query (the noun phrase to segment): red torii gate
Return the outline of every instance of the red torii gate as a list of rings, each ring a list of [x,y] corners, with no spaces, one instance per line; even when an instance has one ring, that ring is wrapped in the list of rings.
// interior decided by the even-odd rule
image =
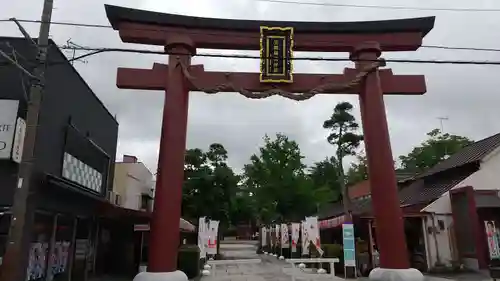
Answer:
[[[383,65],[379,58],[382,51],[415,51],[421,46],[422,38],[434,27],[434,17],[367,22],[337,23],[228,20],[190,17],[105,5],[107,16],[114,29],[119,31],[122,42],[164,46],[169,55],[168,64],[154,64],[153,69],[136,69],[118,68],[117,87],[125,89],[166,90],[162,127],[154,209],[151,227],[151,241],[148,272],[175,272],[179,236],[178,227],[181,208],[181,197],[183,178],[189,91],[220,92],[238,92],[250,98],[261,98],[276,94],[297,100],[308,99],[316,94],[341,93],[358,94],[359,98],[370,181],[372,189],[373,209],[377,225],[376,230],[381,267],[387,269],[408,269],[409,265],[389,136],[383,95],[420,95],[426,92],[425,80],[423,75],[394,75],[390,69],[378,70],[378,66]],[[244,73],[206,72],[202,65],[190,65],[191,57],[195,55],[198,48],[209,49],[260,50],[260,26],[290,27],[294,29],[293,47],[295,51],[338,52],[349,52],[351,60],[355,62],[355,68],[344,69],[344,74],[293,74],[293,83],[283,84],[260,83],[259,73]]]

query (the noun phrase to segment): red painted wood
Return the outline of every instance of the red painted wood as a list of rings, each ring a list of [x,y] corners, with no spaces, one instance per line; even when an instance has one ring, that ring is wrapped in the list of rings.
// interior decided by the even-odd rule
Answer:
[[[376,71],[368,75],[363,85],[361,94],[359,95],[365,145],[367,153],[368,169],[372,196],[373,212],[375,217],[377,241],[380,252],[380,266],[384,268],[401,269],[409,268],[409,262],[408,258],[402,213],[399,202],[396,178],[391,148],[379,71]],[[359,59],[374,60],[380,55],[372,50],[379,48],[375,42],[370,46],[364,45],[363,49],[357,50]],[[370,64],[370,62],[359,62],[358,69],[362,68],[364,64]]]
[[[177,254],[180,240],[179,231],[181,212],[182,190],[187,127],[189,90],[180,67],[169,68],[168,79],[172,82],[167,85],[164,105],[157,176],[155,194],[155,202],[152,216],[148,272],[171,272],[177,270]],[[169,65],[177,65],[177,56],[169,56]],[[190,64],[190,56],[180,56],[186,65]],[[182,46],[178,46],[174,51],[188,53]]]
[[[184,34],[190,36],[197,48],[208,49],[256,50],[260,50],[260,34],[259,30],[252,32],[232,31],[224,30],[208,30],[190,29],[152,25],[136,23],[128,23],[124,22],[119,24],[119,34],[123,42],[163,46],[170,37],[174,37]],[[421,46],[423,35],[419,32],[405,32],[407,33],[359,34],[339,34],[317,33],[296,33],[294,36],[294,51],[301,51],[328,52],[351,52],[356,46],[368,41],[379,42],[382,51],[412,51],[416,50]]]
[[[168,83],[168,65],[163,65],[155,64],[152,70],[144,69],[119,68],[117,76],[117,86],[122,89],[163,90]],[[230,81],[236,86],[255,92],[261,92],[272,88],[272,85],[259,83],[259,73],[231,73],[228,77],[226,72],[203,72],[202,66],[192,66],[190,70],[191,75],[197,78],[196,85],[205,88],[210,88]],[[389,95],[423,95],[426,91],[425,77],[422,75],[393,75],[391,69],[384,69],[380,71],[381,83],[384,94]],[[288,84],[274,85],[286,91],[297,93],[307,92],[320,85],[327,83],[344,83],[353,79],[357,72],[353,69],[345,69],[345,74],[294,74],[294,83]],[[361,90],[357,87],[341,93],[345,94],[358,94]],[[189,84],[189,90],[194,91],[199,90],[191,84]],[[224,92],[234,92],[231,89]]]
[[[156,272],[174,271],[176,267],[177,249],[179,241],[179,224],[188,106],[189,91],[197,88],[185,81],[180,67],[171,68],[156,63],[152,70],[128,69],[118,69],[117,84],[120,88],[160,90],[166,89],[159,162],[159,171],[151,229],[151,245],[148,271]],[[395,75],[388,69],[371,73],[362,85],[349,93],[359,93],[372,192],[374,213],[376,217],[377,233],[381,255],[381,266],[387,268],[408,268],[409,264],[403,228],[402,214],[397,194],[396,181],[383,99],[383,94],[423,94],[426,90],[424,76],[402,75]],[[196,48],[246,50],[259,50],[260,34],[258,30],[250,32],[244,31],[213,30],[162,26],[128,21],[115,24],[113,28],[118,29],[123,42],[165,46],[166,52],[185,52]],[[425,34],[410,31],[408,32],[379,34],[375,33],[358,34],[296,33],[294,37],[294,51],[345,52],[359,51],[360,58],[373,59],[378,55],[366,51],[374,48],[380,51],[415,51],[422,45],[422,38]],[[237,86],[258,92],[268,89],[269,85],[261,85],[257,73],[231,73],[228,78],[224,72],[205,72],[199,67],[191,67],[190,71],[192,75],[198,78],[197,86],[209,88],[231,80]],[[282,89],[292,92],[305,92],[327,82],[341,82],[350,81],[357,71],[347,69],[343,75],[293,74],[295,82],[290,85],[279,85]],[[169,66],[176,66],[175,56],[169,56]],[[185,48],[173,49],[169,48],[181,44]],[[364,42],[377,42],[370,47]],[[364,48],[355,50],[358,46],[364,44]]]

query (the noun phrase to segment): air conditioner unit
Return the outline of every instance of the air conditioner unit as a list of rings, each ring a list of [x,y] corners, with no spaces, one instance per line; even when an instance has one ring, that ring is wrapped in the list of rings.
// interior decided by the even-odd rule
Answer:
[[[120,194],[115,194],[115,199],[114,204],[118,206],[121,206],[122,204],[122,198]]]

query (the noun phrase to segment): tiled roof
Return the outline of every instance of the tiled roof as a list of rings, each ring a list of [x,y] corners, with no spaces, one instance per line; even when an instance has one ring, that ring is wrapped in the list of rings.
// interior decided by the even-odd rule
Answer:
[[[339,216],[344,214],[343,206],[342,202],[337,202],[335,203],[331,203],[323,208],[324,209],[319,211],[318,217],[320,220]],[[351,209],[353,214],[360,214],[371,211],[371,198],[365,199],[356,199],[352,200],[351,205]]]
[[[430,202],[438,198],[445,193],[458,184],[473,173],[473,171],[466,172],[461,170],[460,173],[456,173],[454,177],[448,178],[438,178],[431,180],[420,179],[414,182],[410,185],[402,189],[399,193],[400,203],[402,204],[409,205]]]
[[[500,146],[500,133],[489,137],[473,143],[465,147],[461,150],[452,155],[447,159],[442,161],[426,171],[418,175],[417,178],[422,178],[450,169],[474,162],[479,161],[486,156],[495,149]]]

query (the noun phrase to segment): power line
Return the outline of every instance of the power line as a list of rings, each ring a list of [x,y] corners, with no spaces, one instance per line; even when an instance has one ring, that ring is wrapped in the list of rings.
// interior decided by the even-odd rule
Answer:
[[[500,52],[500,48],[490,48],[468,47],[442,46],[437,45],[423,45],[420,47],[425,48],[439,49],[454,50],[481,51],[492,52]],[[51,21],[51,24],[56,25],[69,26],[87,28],[99,28],[112,29],[112,26],[108,25],[94,24],[81,23],[69,22]],[[184,32],[191,35],[214,35],[214,33],[206,32],[195,32],[187,30]],[[43,23],[39,20],[27,20],[15,19],[19,22],[28,23]],[[2,19],[0,22],[11,22],[13,19]],[[230,35],[233,37],[247,37],[249,36],[243,35]],[[315,40],[314,43],[324,43],[327,41]],[[144,29],[135,29],[141,31],[149,31],[153,29]],[[332,42],[328,41],[328,43],[343,43],[339,41],[337,42]]]
[[[473,61],[451,60],[425,60],[403,59],[386,59],[386,62],[403,63],[411,63],[434,64],[458,64],[481,65],[500,65],[500,61]],[[149,54],[166,55],[168,54],[162,51],[144,50],[120,48],[89,48],[86,47],[82,48],[72,48],[77,50],[92,51],[91,53],[82,55],[86,57],[96,54],[106,52],[115,52],[136,53]],[[227,54],[204,53],[200,53],[195,55],[201,57],[229,58],[252,59],[261,59],[261,56],[249,55]],[[293,60],[312,61],[352,61],[348,58],[322,57],[294,57]],[[62,46],[61,49],[69,49],[73,47]],[[171,55],[183,55],[185,54],[169,53]],[[80,60],[82,56],[74,58]]]
[[[72,49],[82,51],[90,51],[89,53],[74,57],[71,59],[60,61],[48,61],[48,65],[56,65],[78,60],[102,53],[114,52],[127,53],[149,54],[160,55],[186,55],[179,53],[166,53],[163,51],[145,50],[121,48],[100,48],[84,47],[80,48],[67,46],[59,46],[60,49]],[[443,64],[466,65],[500,65],[500,61],[494,61],[450,60],[431,60],[409,59],[386,59],[386,62],[399,63],[431,64]],[[194,56],[203,57],[226,58],[251,59],[261,59],[261,56],[250,55],[228,54],[204,53],[198,53]],[[340,57],[295,57],[291,60],[300,61],[319,61],[342,62],[350,62],[350,58]]]
[[[459,12],[500,12],[500,9],[492,9],[470,8],[439,8],[407,6],[394,6],[372,5],[343,4],[336,3],[314,2],[293,1],[287,0],[255,0],[253,1],[260,2],[287,4],[301,5],[320,6],[345,7],[350,8],[359,8],[378,9],[401,10],[433,11]]]

